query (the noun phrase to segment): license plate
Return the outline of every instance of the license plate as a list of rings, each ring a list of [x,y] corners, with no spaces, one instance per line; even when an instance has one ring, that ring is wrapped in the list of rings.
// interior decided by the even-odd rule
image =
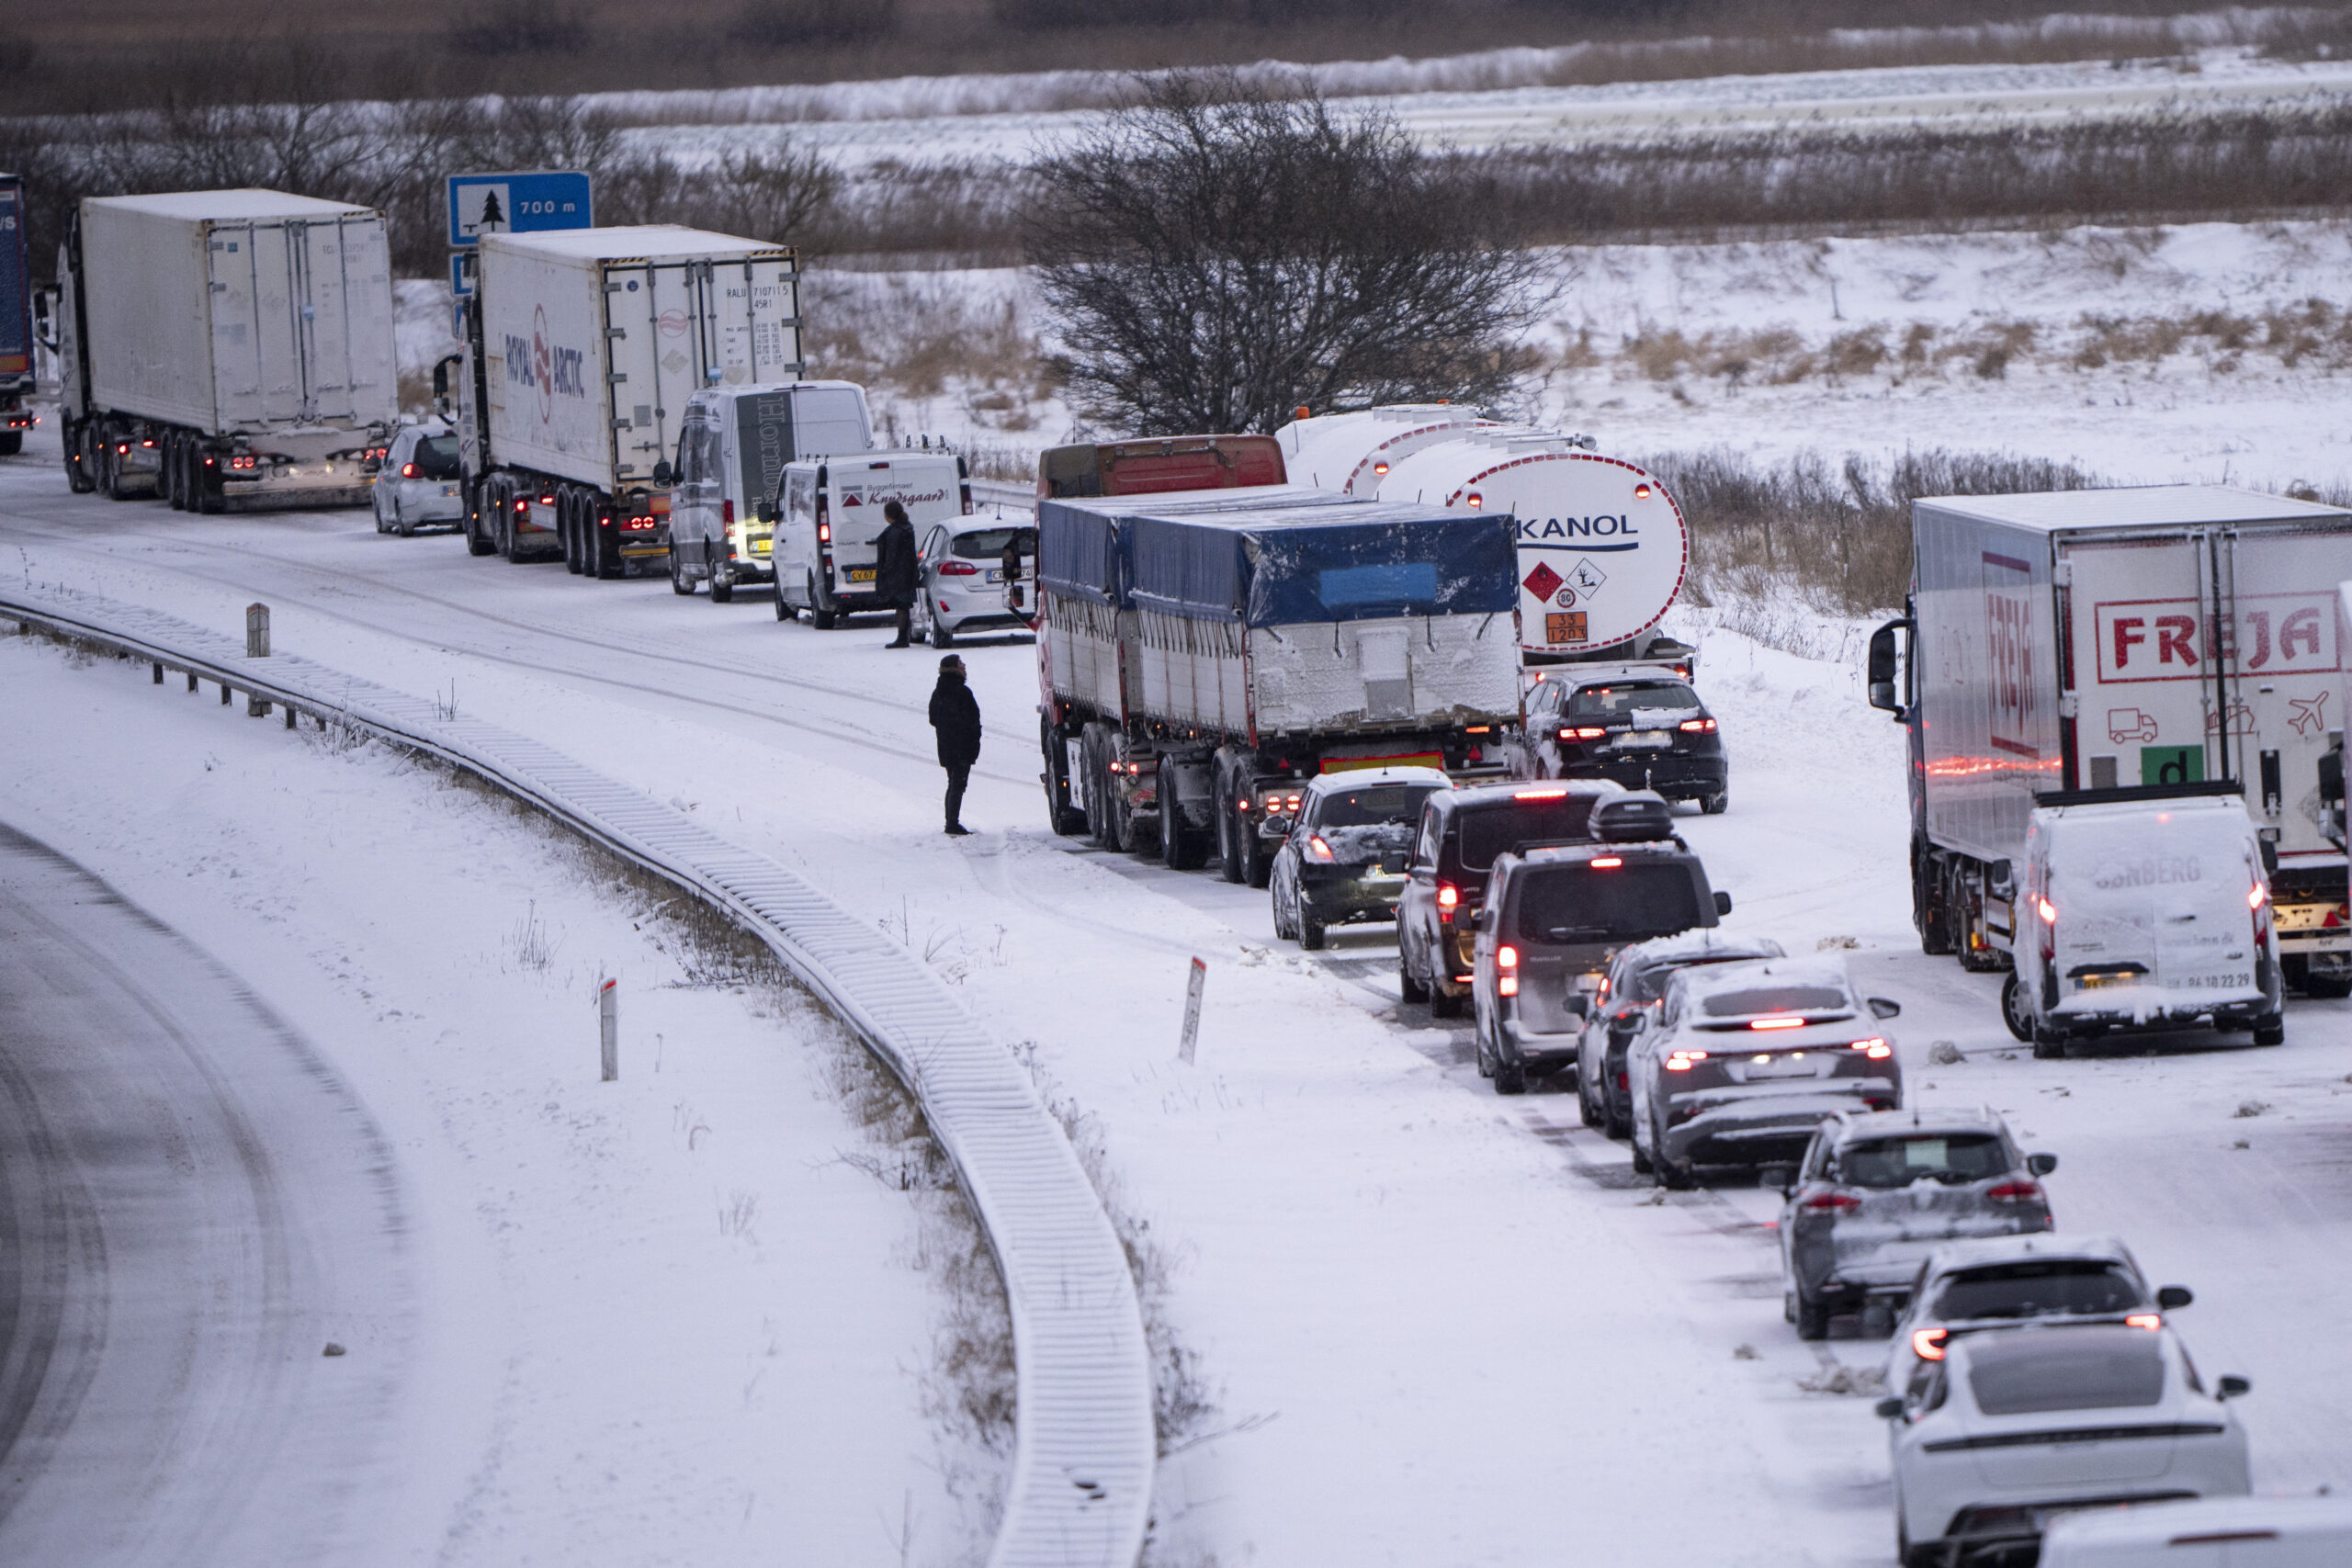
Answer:
[[[456,497],[458,493],[458,487],[455,484],[444,484],[440,493],[446,498]]]
[[[1003,571],[1000,569],[989,569],[986,573],[986,581],[990,584],[1000,584],[1003,580]]]
[[[1654,750],[1669,748],[1673,740],[1668,732],[1647,731],[1630,733],[1621,737],[1615,743],[1619,750]]]
[[[766,556],[771,553],[772,540],[765,538],[758,538],[751,541],[751,553],[757,556]]]
[[[2164,987],[2169,989],[2228,990],[2250,990],[2254,984],[2251,971],[2216,970],[2199,973],[2179,973],[2167,969],[2164,976]]]
[[[1761,1061],[1751,1060],[1747,1064],[1745,1077],[1749,1079],[1807,1077],[1815,1077],[1815,1064],[1810,1057],[1795,1055],[1774,1055]]]
[[[877,569],[868,568],[866,569],[853,569],[846,573],[846,580],[854,583],[874,581]]]

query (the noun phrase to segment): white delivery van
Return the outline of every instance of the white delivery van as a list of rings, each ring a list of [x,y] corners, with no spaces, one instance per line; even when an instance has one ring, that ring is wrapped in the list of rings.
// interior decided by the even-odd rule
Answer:
[[[708,581],[713,602],[728,603],[738,584],[774,581],[770,547],[780,483],[787,463],[842,452],[865,453],[874,445],[865,391],[853,382],[826,380],[783,382],[741,387],[714,386],[691,396],[683,413],[672,479],[670,522],[670,572],[674,592],[691,596],[696,582]]]
[[[2352,1499],[2316,1496],[2283,1498],[2224,1497],[2090,1509],[2059,1515],[2042,1536],[2040,1568],[2337,1568],[2352,1560]]]
[[[2015,965],[2003,991],[2006,1022],[2040,1056],[2062,1055],[2065,1043],[2119,1028],[2138,1030],[2209,1022],[2220,1029],[2251,1030],[2256,1045],[2282,1043],[2280,964],[2262,842],[2234,784],[2202,784],[2164,787],[2044,793],[2028,822],[2024,865],[2017,875],[2021,928],[2013,944]]]
[[[918,547],[933,524],[973,510],[964,458],[945,450],[888,449],[793,462],[785,467],[773,544],[777,619],[787,620],[805,610],[818,629],[831,629],[850,614],[885,609],[876,592],[876,542],[885,525],[884,506],[895,499],[907,512]]]

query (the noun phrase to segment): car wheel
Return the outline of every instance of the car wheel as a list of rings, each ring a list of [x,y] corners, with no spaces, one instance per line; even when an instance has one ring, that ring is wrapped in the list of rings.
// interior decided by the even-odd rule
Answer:
[[[1728,789],[1702,797],[1700,802],[1702,815],[1722,815],[1728,809]]]
[[[1818,1341],[1827,1338],[1830,1315],[1826,1303],[1808,1298],[1800,1287],[1795,1293],[1795,1312],[1794,1318],[1797,1334],[1801,1340]]]
[[[723,604],[731,603],[734,592],[734,584],[732,579],[722,571],[715,570],[711,575],[709,596],[713,604]]]
[[[2001,997],[2001,1006],[2005,1023],[2012,1036],[2020,1042],[2031,1042],[2035,1036],[2030,993],[2013,968],[2005,980]]]
[[[952,630],[938,618],[935,611],[926,610],[926,615],[928,641],[934,649],[944,650],[953,647],[954,637]]]
[[[1618,1105],[1604,1085],[1602,1092],[1604,1136],[1617,1140],[1630,1139],[1632,1123],[1630,1109]]]
[[[1327,944],[1327,926],[1300,905],[1294,922],[1297,932],[1300,946],[1306,951],[1321,951]]]
[[[2257,1046],[2277,1046],[2284,1044],[2285,1037],[2282,1014],[2275,1012],[2256,1019],[2253,1027],[2253,1043]]]
[[[393,533],[401,538],[413,537],[413,525],[401,511],[396,491],[391,505]]]
[[[375,519],[376,530],[379,536],[389,534],[389,527],[384,513],[384,509],[379,496],[375,506]]]
[[[1663,1156],[1653,1156],[1654,1176],[1659,1186],[1675,1190],[1688,1190],[1696,1186],[1695,1171],[1688,1162],[1678,1161]]]
[[[1498,1051],[1496,1070],[1493,1076],[1495,1091],[1499,1096],[1522,1096],[1527,1090],[1527,1077],[1523,1064],[1509,1064],[1502,1061]]]
[[[1634,1174],[1645,1176],[1655,1174],[1653,1161],[1638,1137],[1631,1141],[1631,1154],[1632,1168]]]
[[[1403,951],[1401,939],[1398,964],[1399,988],[1402,1000],[1408,1003],[1426,1003],[1430,997],[1429,987],[1415,977],[1409,962]]]
[[[1272,887],[1271,900],[1274,932],[1278,940],[1292,940],[1294,935],[1287,914],[1285,893],[1287,889],[1287,883],[1278,875]]]
[[[789,622],[796,619],[796,611],[788,603],[784,595],[779,582],[776,587],[773,601],[775,618],[779,622]]]
[[[1577,1070],[1577,1086],[1579,1115],[1582,1124],[1590,1128],[1599,1128],[1605,1117],[1595,1102],[1591,1089],[1588,1086],[1583,1069],[1580,1064]]]

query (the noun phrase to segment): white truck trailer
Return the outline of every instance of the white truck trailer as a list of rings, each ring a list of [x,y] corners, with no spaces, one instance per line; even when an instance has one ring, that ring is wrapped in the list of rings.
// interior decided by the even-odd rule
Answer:
[[[1279,484],[1038,502],[1042,776],[1057,832],[1091,831],[1106,848],[1157,849],[1173,868],[1199,866],[1214,849],[1227,879],[1261,886],[1280,832],[1261,827],[1318,773],[1413,763],[1463,774],[1502,772],[1507,737],[1520,720],[1518,634],[1509,520],[1364,500],[1307,487]],[[1254,437],[1221,438],[1246,458]]]
[[[797,253],[758,241],[673,226],[654,225],[484,236],[478,246],[476,291],[468,305],[458,425],[469,503],[466,532],[471,552],[518,560],[560,557],[572,572],[604,579],[643,564],[668,569],[668,519],[678,433],[691,397],[702,389],[797,381],[803,373]]]
[[[1516,535],[1521,626],[1525,660],[1531,666],[1578,661],[1663,663],[1690,676],[1696,650],[1657,629],[1687,576],[1689,532],[1678,504],[1663,482],[1631,462],[1593,454],[1591,437],[1483,420],[1447,404],[1396,406],[1296,420],[1277,432],[1290,479],[1387,501],[1512,516]]]
[[[2315,996],[2352,992],[2352,920],[2341,826],[2340,750],[2347,691],[2336,585],[2352,553],[2352,511],[2226,488],[2190,486],[1918,500],[1914,506],[1914,580],[1906,615],[1878,629],[1869,649],[1869,700],[1907,725],[1914,913],[1924,948],[1984,970],[2007,968],[2018,923],[2016,877],[2038,796],[2130,800],[2137,790],[2228,782],[2237,785],[2262,841],[2286,982]]]
[[[73,489],[119,499],[153,493],[178,509],[211,512],[274,505],[368,505],[375,469],[390,442],[398,412],[392,300],[384,217],[370,209],[266,190],[240,189],[85,199],[61,252],[54,349],[60,359],[64,464]]]

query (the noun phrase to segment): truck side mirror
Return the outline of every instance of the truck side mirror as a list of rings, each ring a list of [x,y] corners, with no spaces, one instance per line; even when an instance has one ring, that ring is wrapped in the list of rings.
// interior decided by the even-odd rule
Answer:
[[[1591,1015],[1588,998],[1580,995],[1568,997],[1565,1005],[1566,1012],[1580,1021],[1586,1020]]]
[[[1896,639],[1898,630],[1909,630],[1911,622],[1899,619],[1886,623],[1874,631],[1868,645],[1867,666],[1868,700],[1871,707],[1889,712],[1900,721],[1907,713],[1899,697],[1901,659]]]
[[[33,299],[36,337],[40,345],[53,354],[59,352],[59,339],[55,309],[59,299],[55,291],[45,289],[35,293]]]
[[[1725,891],[1715,891],[1713,896],[1715,911],[1719,917],[1727,916],[1732,912],[1733,903],[1731,896]]]
[[[449,367],[451,360],[446,357],[435,364],[433,373],[433,385],[434,396],[437,399],[446,399],[449,392]]]
[[[2192,1303],[2194,1297],[2190,1288],[2176,1285],[2168,1285],[2160,1288],[2156,1294],[2156,1303],[2161,1310],[2171,1311],[2184,1308]]]
[[[774,525],[777,520],[778,514],[776,505],[770,501],[760,504],[757,513],[758,520],[763,524]]]
[[[673,468],[667,458],[657,460],[652,472],[652,482],[659,487],[669,487],[673,481]]]

